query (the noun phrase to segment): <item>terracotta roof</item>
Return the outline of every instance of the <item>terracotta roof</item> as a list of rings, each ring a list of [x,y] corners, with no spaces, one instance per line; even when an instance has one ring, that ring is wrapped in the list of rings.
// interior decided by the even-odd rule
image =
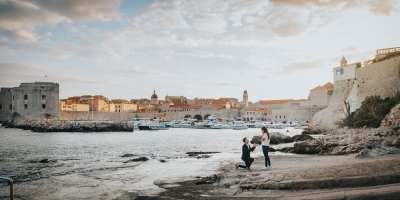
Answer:
[[[81,98],[79,97],[69,97],[68,100],[77,101]]]
[[[223,107],[219,105],[215,104],[208,104],[211,106],[217,109],[223,109]]]
[[[239,100],[236,98],[221,98],[218,100]]]
[[[331,83],[329,82],[324,85],[322,87],[329,89],[334,88],[334,85]]]
[[[212,103],[215,104],[226,104],[226,101],[222,100],[218,99],[220,100],[216,100]]]
[[[260,103],[263,104],[282,104],[287,103],[293,101],[293,99],[285,99],[281,100],[261,100]]]
[[[163,102],[164,103],[162,104],[167,103],[171,104],[172,102],[168,100],[167,100]]]
[[[319,86],[318,86],[314,88],[309,91],[320,90],[326,90],[327,88]]]

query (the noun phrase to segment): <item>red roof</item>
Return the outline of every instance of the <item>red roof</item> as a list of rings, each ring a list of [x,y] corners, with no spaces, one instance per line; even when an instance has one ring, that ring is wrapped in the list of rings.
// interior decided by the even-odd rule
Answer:
[[[223,109],[223,107],[219,105],[215,104],[211,104],[209,105],[217,109]]]
[[[226,101],[222,100],[218,99],[220,100],[216,100],[212,103],[215,104],[226,104]]]

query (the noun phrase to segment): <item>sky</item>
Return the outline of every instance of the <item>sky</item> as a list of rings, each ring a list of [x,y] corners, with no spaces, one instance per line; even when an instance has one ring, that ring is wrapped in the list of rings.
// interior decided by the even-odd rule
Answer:
[[[240,1],[230,0],[198,1],[186,0],[157,1],[121,0],[0,0],[0,87],[17,87],[20,83],[40,81],[56,82],[60,84],[60,99],[83,95],[103,95],[111,99],[125,99],[150,98],[154,89],[161,100],[167,95],[205,98],[234,97],[242,100],[243,91],[247,89],[250,101],[278,99],[307,99],[310,90],[317,86],[333,81],[332,69],[338,66],[343,54],[349,63],[363,62],[374,58],[376,48],[400,47],[400,0],[246,0]]]

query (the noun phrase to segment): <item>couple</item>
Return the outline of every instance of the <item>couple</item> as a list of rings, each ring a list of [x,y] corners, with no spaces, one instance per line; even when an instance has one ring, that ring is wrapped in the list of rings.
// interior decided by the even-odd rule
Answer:
[[[236,164],[236,169],[241,168],[246,168],[244,169],[251,171],[250,167],[254,159],[250,157],[250,152],[254,151],[255,147],[256,149],[257,144],[253,143],[253,147],[250,147],[248,138],[244,138],[243,141],[245,143],[242,147],[242,155],[241,159],[245,162],[245,165],[240,165]],[[270,133],[269,133],[267,128],[262,126],[261,130],[262,136],[262,148],[265,159],[265,166],[261,170],[265,170],[271,167],[271,163],[268,154],[270,139]]]

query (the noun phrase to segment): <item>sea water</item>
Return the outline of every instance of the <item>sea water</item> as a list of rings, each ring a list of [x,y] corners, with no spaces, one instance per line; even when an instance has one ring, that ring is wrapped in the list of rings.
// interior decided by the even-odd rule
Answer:
[[[241,148],[243,144],[242,140],[245,136],[250,139],[256,135],[261,135],[261,128],[251,128],[244,130],[220,129],[203,129],[171,128],[167,130],[151,131],[75,133],[68,132],[48,133],[37,133],[25,130],[0,128],[0,176],[8,176],[20,182],[30,182],[52,176],[67,176],[81,173],[112,170],[116,174],[125,172],[138,181],[131,181],[130,186],[132,191],[140,195],[154,195],[161,191],[153,182],[158,181],[169,181],[190,179],[199,176],[206,176],[217,173],[218,168],[228,164],[241,163]],[[290,136],[302,133],[300,129],[286,128],[288,129],[269,129],[270,132],[280,132]],[[189,157],[186,152],[219,152],[208,158]],[[131,158],[145,157],[150,160],[143,162],[133,162],[123,163]],[[262,156],[262,148],[258,148],[252,153],[252,157]],[[294,145],[292,143],[272,146],[275,148]],[[120,157],[125,154],[134,154],[134,157]],[[48,159],[48,163],[40,163],[43,159]],[[102,183],[107,185],[107,180]],[[270,154],[278,154],[278,152]]]

